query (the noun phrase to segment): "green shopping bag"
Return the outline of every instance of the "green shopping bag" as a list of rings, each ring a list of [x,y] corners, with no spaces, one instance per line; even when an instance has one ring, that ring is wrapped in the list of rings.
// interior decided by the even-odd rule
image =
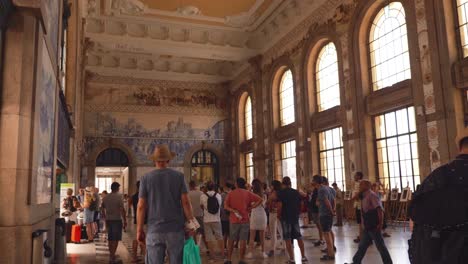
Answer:
[[[193,239],[194,238],[190,238],[185,241],[183,256],[183,264],[201,264],[201,260],[199,246],[196,245]]]

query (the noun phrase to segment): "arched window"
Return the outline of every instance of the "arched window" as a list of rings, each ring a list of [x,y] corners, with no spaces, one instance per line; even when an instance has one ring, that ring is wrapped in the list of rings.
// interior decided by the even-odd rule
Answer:
[[[404,8],[400,2],[393,2],[381,9],[375,18],[372,24],[369,41],[371,63],[373,90],[378,90],[387,87],[404,80],[411,78],[410,61],[409,57],[407,31],[405,13]]]
[[[245,103],[244,110],[244,119],[245,139],[248,140],[249,140],[253,138],[253,134],[252,115],[252,107],[251,98],[252,97],[248,96]]]
[[[280,122],[281,126],[285,126],[294,122],[295,122],[295,114],[294,99],[294,95],[293,78],[291,70],[287,70],[283,75],[281,79],[279,90],[279,100],[280,118]]]
[[[323,47],[319,54],[317,61],[316,70],[316,89],[317,97],[318,111],[323,111],[332,108],[332,107],[340,105],[340,99],[339,78],[338,69],[337,52],[334,43],[330,43]]]
[[[458,28],[460,33],[460,37],[461,45],[463,52],[463,57],[468,57],[468,0],[457,0],[458,25]]]

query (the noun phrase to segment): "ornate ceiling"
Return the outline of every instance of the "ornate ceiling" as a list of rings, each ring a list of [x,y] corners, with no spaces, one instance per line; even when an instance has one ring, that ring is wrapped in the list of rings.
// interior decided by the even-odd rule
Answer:
[[[87,0],[84,8],[86,49],[86,71],[105,76],[123,76],[154,79],[192,81],[217,83],[231,80],[246,68],[248,59],[264,52],[327,0],[237,0],[233,1],[205,0]]]

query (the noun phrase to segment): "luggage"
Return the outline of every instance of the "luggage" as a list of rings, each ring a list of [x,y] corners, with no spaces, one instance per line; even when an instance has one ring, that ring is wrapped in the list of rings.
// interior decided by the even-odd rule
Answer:
[[[71,241],[72,226],[75,225],[75,222],[71,221],[65,223],[65,231],[66,243],[70,243]]]
[[[81,228],[81,238],[85,240],[88,240],[89,239],[87,233],[86,225],[82,225]]]
[[[79,225],[73,225],[71,229],[71,242],[76,243],[80,243],[81,241],[81,226]]]

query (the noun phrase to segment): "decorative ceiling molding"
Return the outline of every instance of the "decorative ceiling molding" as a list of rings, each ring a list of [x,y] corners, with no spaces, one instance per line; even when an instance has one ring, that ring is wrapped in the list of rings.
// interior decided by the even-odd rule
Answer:
[[[139,76],[139,78],[176,80],[177,79],[207,82],[222,82],[235,80],[238,75],[242,75],[249,66],[246,60],[263,53],[262,66],[268,64],[277,57],[294,48],[304,37],[311,26],[330,17],[340,3],[348,2],[356,0],[259,0],[246,12],[225,18],[213,17],[205,17],[197,6],[186,6],[172,12],[148,8],[141,0],[87,0],[87,10],[84,15],[85,19],[85,37],[90,43],[94,43],[102,48],[101,50],[86,49],[87,61],[86,70],[102,74],[130,76]],[[212,23],[194,23],[194,20],[205,20]],[[185,18],[177,20],[168,19],[168,15],[174,18]],[[266,10],[264,4],[268,4]],[[213,65],[219,68],[214,69]]]

